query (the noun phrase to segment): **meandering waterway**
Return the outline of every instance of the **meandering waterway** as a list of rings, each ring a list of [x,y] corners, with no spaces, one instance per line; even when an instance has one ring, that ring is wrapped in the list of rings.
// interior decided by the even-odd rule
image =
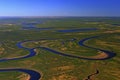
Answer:
[[[29,51],[29,54],[21,57],[11,58],[0,59],[0,62],[12,60],[18,60],[26,58],[32,57],[36,55],[36,53],[34,49],[38,48],[49,51],[55,54],[57,54],[63,56],[74,58],[82,59],[89,60],[104,60],[109,59],[115,56],[116,54],[113,52],[106,50],[93,47],[86,45],[85,42],[91,39],[97,38],[101,36],[92,36],[94,37],[90,37],[82,39],[78,42],[79,45],[84,47],[92,49],[97,50],[104,52],[105,55],[106,53],[107,57],[101,58],[93,58],[85,57],[77,56],[65,53],[60,52],[50,48],[41,46],[36,47],[32,48],[28,48],[21,45],[26,42],[30,42],[30,40],[26,41],[23,41],[19,42],[16,44],[18,47],[23,49]],[[26,73],[30,75],[30,80],[39,80],[41,78],[41,74],[38,72],[33,70],[25,69],[21,69],[23,68],[18,69],[14,68],[15,69],[0,69],[0,72],[14,71],[18,71]],[[73,29],[72,33],[74,31]],[[71,31],[66,31],[69,32]]]

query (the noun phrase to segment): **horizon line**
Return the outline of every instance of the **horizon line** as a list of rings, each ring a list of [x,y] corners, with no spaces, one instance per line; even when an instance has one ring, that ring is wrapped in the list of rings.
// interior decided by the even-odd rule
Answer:
[[[120,16],[0,16],[0,18],[7,18],[5,17],[12,18],[56,18],[59,17],[57,18],[64,17],[120,17]]]

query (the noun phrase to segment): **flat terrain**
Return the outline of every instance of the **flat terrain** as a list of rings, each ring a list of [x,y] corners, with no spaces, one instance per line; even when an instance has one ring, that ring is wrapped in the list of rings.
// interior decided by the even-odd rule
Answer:
[[[120,51],[119,47],[120,43],[120,18],[108,18],[102,17],[104,18],[10,18],[0,19],[0,76],[0,80],[30,80],[30,75],[20,71],[1,71],[3,69],[26,69],[33,70],[39,73],[42,76],[38,79],[41,80],[120,80]],[[26,49],[34,49],[35,54],[36,55],[25,58],[20,58],[30,54],[30,51]],[[85,38],[89,38],[82,43],[87,46],[84,46],[80,45],[79,42],[84,39],[87,39]],[[19,48],[16,44],[22,41],[21,46],[26,47],[24,48]],[[115,55],[108,58],[110,53]],[[95,38],[90,38],[90,37],[94,37],[94,36],[100,36]],[[53,52],[56,51],[60,53]],[[11,60],[15,58],[17,59],[13,60]],[[108,50],[108,54],[106,54],[107,52]],[[25,41],[27,42],[22,42]]]

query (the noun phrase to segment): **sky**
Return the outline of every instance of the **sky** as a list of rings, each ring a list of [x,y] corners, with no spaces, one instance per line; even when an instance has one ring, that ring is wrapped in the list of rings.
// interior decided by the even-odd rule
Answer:
[[[120,0],[0,0],[0,16],[120,16]]]

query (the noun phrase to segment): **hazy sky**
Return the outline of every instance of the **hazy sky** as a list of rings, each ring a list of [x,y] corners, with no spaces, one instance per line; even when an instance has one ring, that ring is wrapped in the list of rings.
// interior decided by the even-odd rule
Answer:
[[[120,0],[0,0],[0,16],[120,16]]]

